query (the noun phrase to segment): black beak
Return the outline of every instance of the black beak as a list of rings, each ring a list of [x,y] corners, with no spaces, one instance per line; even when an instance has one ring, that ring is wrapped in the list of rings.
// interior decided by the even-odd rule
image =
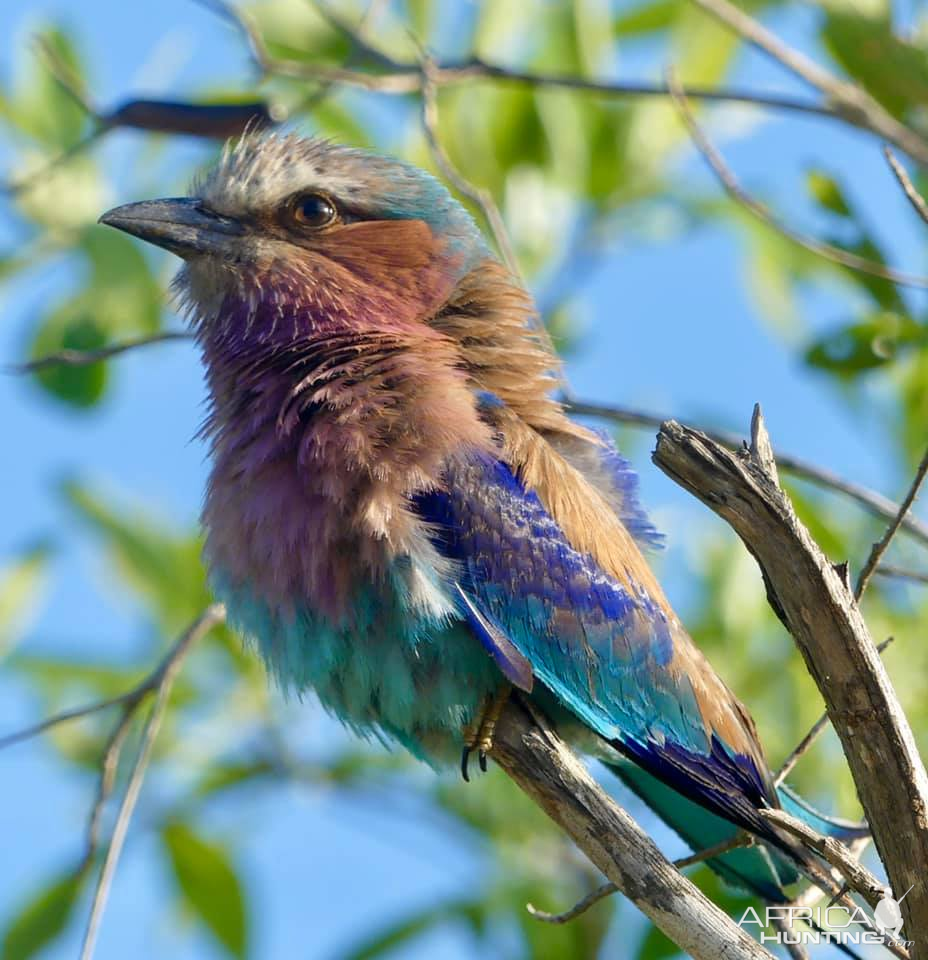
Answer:
[[[127,204],[115,208],[100,216],[99,223],[108,225],[166,249],[185,259],[201,255],[228,255],[230,238],[239,237],[244,233],[241,223],[208,211],[197,198],[170,198]]]

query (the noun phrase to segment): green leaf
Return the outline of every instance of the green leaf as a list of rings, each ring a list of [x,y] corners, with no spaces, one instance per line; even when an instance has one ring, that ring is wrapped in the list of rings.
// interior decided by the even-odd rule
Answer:
[[[85,351],[98,349],[106,343],[106,334],[92,313],[83,309],[83,299],[77,299],[63,303],[47,316],[37,332],[30,351],[31,358],[35,359],[65,350]],[[103,396],[108,379],[108,367],[104,362],[80,366],[54,365],[36,371],[35,378],[44,390],[57,399],[75,408],[88,408],[97,404]]]
[[[159,329],[163,297],[160,283],[151,270],[139,244],[124,234],[95,224],[83,230],[79,239],[79,249],[86,255],[91,271],[88,293],[109,334],[152,333]]]
[[[845,217],[852,217],[852,212],[841,188],[835,179],[822,171],[813,169],[806,172],[806,185],[811,196],[824,208]]]
[[[31,548],[0,570],[0,656],[7,654],[16,643],[24,630],[30,615],[35,608],[45,579],[45,571],[50,550],[49,546],[43,543]]]
[[[84,874],[72,871],[61,876],[44,887],[28,901],[7,927],[0,946],[0,960],[25,960],[36,955],[64,931],[72,914],[75,903],[82,886]]]
[[[243,958],[247,955],[248,933],[243,890],[228,853],[223,847],[199,837],[188,824],[173,821],[162,829],[162,838],[178,887],[187,903],[223,948],[233,957]]]
[[[200,797],[205,797],[258,780],[262,780],[275,775],[278,771],[272,764],[265,760],[256,760],[242,763],[219,763],[211,765],[196,787],[196,794]]]
[[[613,32],[617,38],[638,36],[664,30],[670,27],[679,13],[683,5],[681,0],[658,0],[654,2],[638,6],[619,15],[613,23]]]
[[[853,377],[863,372],[888,363],[894,359],[902,347],[928,343],[928,331],[907,317],[888,312],[875,315],[862,322],[857,322],[837,328],[812,342],[806,349],[805,358],[808,365],[844,376]]]
[[[682,955],[680,950],[657,926],[652,926],[643,940],[636,955],[636,960],[667,960],[665,959]]]
[[[75,480],[63,483],[62,491],[68,502],[106,543],[124,580],[148,602],[153,612],[168,634],[174,633],[185,626],[207,606],[210,596],[201,557],[201,542],[199,536],[172,531],[165,524],[157,525],[146,512],[138,508],[115,509],[113,497],[100,496]]]
[[[432,32],[438,10],[432,0],[405,0],[404,4],[406,17],[413,34],[419,42],[424,43],[428,40]]]
[[[6,116],[19,130],[40,143],[52,154],[58,153],[75,143],[87,127],[87,114],[59,84],[40,57],[30,56],[26,61],[27,66],[23,76],[17,78],[16,89],[8,94]],[[37,38],[50,48],[71,73],[80,80],[82,69],[74,43],[65,31],[57,26],[47,26],[37,31]]]
[[[895,36],[888,16],[873,16],[843,9],[839,11],[830,11],[826,16],[821,33],[822,40],[834,58],[847,73],[895,115],[901,116],[914,106],[928,104],[928,58],[924,50]]]
[[[487,904],[480,900],[462,900],[441,904],[412,914],[376,933],[350,949],[339,955],[339,960],[373,960],[386,955],[399,946],[406,944],[440,924],[456,920],[462,920],[470,927],[474,927],[477,916],[486,912]]]

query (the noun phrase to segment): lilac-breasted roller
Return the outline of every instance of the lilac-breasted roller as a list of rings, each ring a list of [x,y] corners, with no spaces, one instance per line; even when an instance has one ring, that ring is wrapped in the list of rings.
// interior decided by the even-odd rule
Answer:
[[[604,760],[692,846],[705,849],[747,828],[766,842],[717,857],[711,864],[727,878],[775,900],[796,877],[796,851],[757,811],[782,805],[826,831],[832,827],[791,794],[775,788],[750,715],[690,640],[641,553],[660,539],[638,503],[635,474],[608,439],[572,421],[553,397],[558,363],[533,326],[534,306],[524,287],[492,254],[474,221],[435,178],[398,160],[313,139],[249,136],[228,150],[188,197],[128,204],[103,215],[102,222],[168,249],[185,261],[175,283],[202,348],[211,403],[206,425],[212,465],[203,514],[210,579],[234,626],[253,642],[284,689],[315,692],[323,706],[358,733],[393,741],[437,765],[476,749],[483,766],[499,707],[513,687],[539,704],[566,736]]]

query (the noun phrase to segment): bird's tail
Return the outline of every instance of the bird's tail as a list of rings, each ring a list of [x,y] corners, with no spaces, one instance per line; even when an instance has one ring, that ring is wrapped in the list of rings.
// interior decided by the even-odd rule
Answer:
[[[870,835],[870,831],[867,825],[825,815],[816,809],[785,784],[781,784],[777,789],[778,798],[784,811],[804,822],[821,834],[834,838],[846,844]]]
[[[782,844],[759,843],[753,846],[734,849],[706,861],[707,865],[732,886],[756,895],[771,903],[785,902],[791,898],[786,890],[805,876],[816,881],[824,872],[813,856],[784,836]],[[733,839],[740,830],[737,826],[688,799],[633,763],[622,760],[607,764],[649,807],[695,851],[711,848]],[[813,808],[787,787],[780,786],[777,792],[781,805],[785,811],[810,825],[816,831],[846,842],[867,834],[867,830],[859,825],[825,816]]]

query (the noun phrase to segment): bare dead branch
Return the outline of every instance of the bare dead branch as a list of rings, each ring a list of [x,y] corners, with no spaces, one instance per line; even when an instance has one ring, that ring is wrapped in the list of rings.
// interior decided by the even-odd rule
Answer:
[[[928,166],[928,144],[910,128],[894,118],[873,97],[856,85],[839,79],[797,50],[788,46],[755,19],[727,0],[693,0],[696,4],[821,93],[834,113],[851,124],[866,128],[904,151],[920,164]]]
[[[912,507],[928,472],[928,449],[926,449],[918,466],[912,481],[896,515],[892,520],[880,540],[873,544],[871,551],[860,573],[855,589],[855,599],[860,600],[879,563]]]
[[[751,847],[755,845],[756,839],[752,834],[738,833],[730,839],[673,861],[675,867],[679,869],[698,864],[717,857],[732,850]]]
[[[191,624],[153,674],[156,698],[144,728],[140,745],[119,810],[97,882],[90,913],[80,952],[80,960],[92,960],[100,924],[130,821],[141,790],[155,740],[168,703],[172,688],[187,653],[196,642],[225,619],[225,608],[220,604],[213,604]],[[104,778],[108,777],[106,767],[107,762],[115,769],[119,753],[110,751],[119,736],[118,731],[111,740],[104,758]],[[101,783],[101,793],[106,782],[105,778]],[[111,788],[114,769],[109,781]],[[94,816],[99,817],[95,807]]]
[[[928,288],[928,277],[921,277],[895,270],[875,261],[860,256],[828,243],[806,235],[779,220],[766,205],[753,197],[741,186],[733,172],[698,123],[687,101],[687,94],[677,81],[673,71],[668,71],[668,84],[674,104],[695,145],[714,173],[728,196],[759,220],[787,239],[816,255],[847,268],[901,285],[919,288]]]
[[[894,889],[904,890],[924,876],[928,859],[928,779],[911,730],[845,576],[830,563],[797,518],[788,498],[749,451],[736,456],[700,433],[669,420],[660,430],[653,460],[670,477],[709,506],[732,526],[758,561],[771,604],[793,636],[824,699],[831,722],[839,736],[880,855]],[[915,889],[902,904],[908,930],[928,930],[928,889]],[[764,430],[762,418],[757,418],[755,433]]]
[[[865,867],[857,859],[846,846],[834,838],[822,835],[797,818],[780,809],[768,809],[761,812],[762,816],[798,838],[818,853],[844,876],[849,887],[861,895],[873,907],[881,899],[885,884],[879,880]]]
[[[526,910],[534,918],[542,922],[558,925],[565,924],[579,917],[602,900],[618,892],[618,887],[613,882],[606,882],[589,893],[568,910],[561,913],[552,913],[540,910],[530,903],[526,903]]]
[[[780,469],[795,476],[824,488],[836,491],[859,503],[870,512],[888,521],[892,520],[898,513],[899,505],[880,494],[860,485],[849,482],[829,471],[796,457],[776,451],[775,458]],[[670,418],[653,413],[616,405],[603,405],[580,400],[570,399],[564,401],[566,408],[572,413],[594,417],[636,427],[658,429]],[[715,442],[736,451],[743,447],[743,439],[735,433],[697,426],[695,428]],[[902,530],[928,546],[928,527],[917,519],[907,514],[902,523]]]
[[[491,754],[513,781],[557,823],[616,888],[630,898],[665,934],[696,960],[770,959],[771,955],[707,898],[664,857],[653,842],[628,815],[596,783],[586,769],[539,715],[530,714],[514,699],[506,706],[497,729]]]
[[[889,147],[884,145],[884,154],[893,173],[914,210],[923,221],[928,225],[928,203],[915,187],[907,171]]]

